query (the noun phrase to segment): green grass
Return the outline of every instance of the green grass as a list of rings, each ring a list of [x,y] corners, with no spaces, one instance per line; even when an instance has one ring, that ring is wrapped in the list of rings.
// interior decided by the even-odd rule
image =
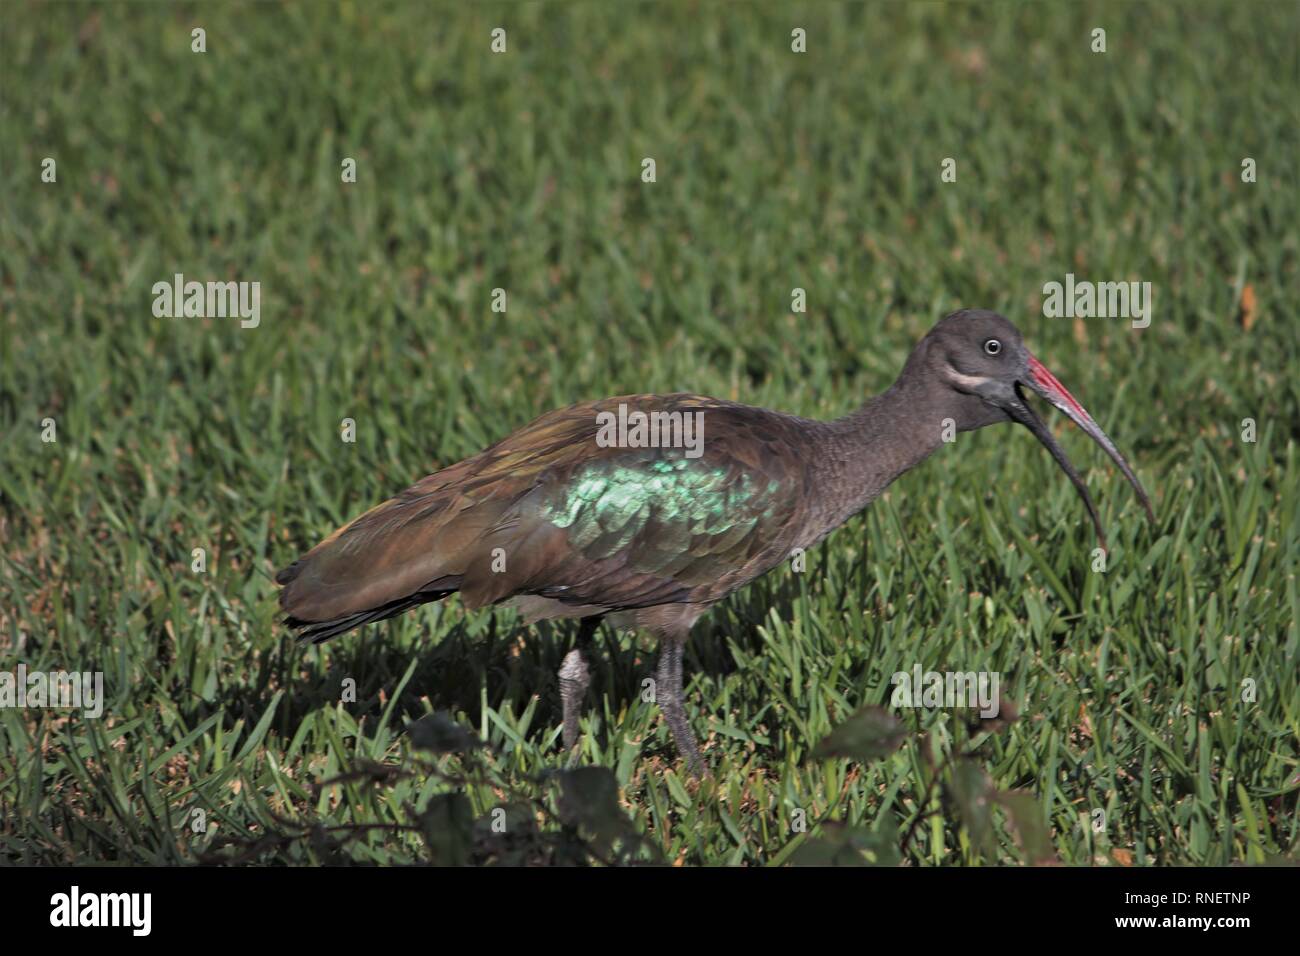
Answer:
[[[912,865],[1027,860],[998,810],[986,840],[965,799],[983,785],[1028,793],[1056,858],[1069,864],[1223,864],[1296,855],[1300,758],[1298,232],[1297,9],[1294,4],[650,5],[577,4],[5,4],[0,51],[3,201],[0,205],[0,670],[103,670],[109,699],[103,720],[55,710],[0,709],[0,856],[22,862],[194,862],[214,855],[260,862],[646,859],[689,864],[769,864],[808,858],[849,838],[897,847]],[[944,312],[965,305],[1003,311],[1127,453],[1154,498],[1159,526],[1147,526],[1125,482],[1078,432],[1051,420],[1087,478],[1112,538],[1108,572],[1091,572],[1092,530],[1070,484],[1023,428],[964,434],[815,550],[803,575],[782,568],[731,598],[696,626],[687,660],[688,710],[714,772],[702,786],[686,779],[658,710],[639,697],[655,653],[645,636],[602,632],[580,761],[611,769],[619,787],[617,820],[602,776],[562,776],[555,674],[574,629],[438,605],[304,652],[279,625],[271,574],[346,519],[558,405],[632,391],[696,391],[819,417],[837,416],[891,382],[913,344]],[[918,665],[939,670],[997,670],[1021,718],[1007,727],[970,730],[953,711],[904,711],[909,737],[892,756],[865,762],[810,757],[814,746],[862,706],[888,704],[891,673]],[[1041,287],[1067,274],[1155,284],[1153,324],[1043,318]],[[150,287],[173,276],[262,282],[261,327],[242,331],[236,319],[154,319]],[[462,757],[415,750],[404,724],[446,710],[488,745]],[[508,54],[487,51],[494,26],[508,28]],[[791,27],[807,28],[809,53],[790,53]],[[1108,53],[1089,52],[1092,27],[1107,27]],[[790,314],[791,288],[807,289],[808,313]],[[207,29],[207,54],[189,52],[194,25]],[[339,183],[345,156],[358,160],[358,183]],[[57,159],[58,184],[39,181],[45,156]],[[508,313],[490,311],[492,288],[508,290]],[[1258,183],[1240,182],[1244,156],[1258,161]],[[343,417],[357,420],[356,444],[338,440]],[[644,156],[657,159],[657,183],[639,181]],[[944,157],[957,159],[958,182],[939,182]],[[208,573],[189,570],[196,547],[208,550]],[[1241,419],[1257,421],[1258,442],[1240,440]],[[40,441],[44,418],[56,419],[58,443]],[[505,835],[489,826],[507,803]]]

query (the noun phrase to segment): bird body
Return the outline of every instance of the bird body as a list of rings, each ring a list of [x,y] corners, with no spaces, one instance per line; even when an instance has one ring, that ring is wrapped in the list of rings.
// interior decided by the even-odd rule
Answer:
[[[419,593],[459,591],[466,606],[477,607],[516,598],[537,618],[714,602],[778,563],[802,531],[814,477],[806,462],[774,447],[794,438],[804,420],[698,395],[626,395],[552,411],[477,455],[435,473],[348,524],[282,574],[284,608],[295,621],[308,622],[303,637]],[[622,405],[641,411],[703,411],[709,430],[701,457],[688,458],[682,448],[597,446],[598,415]]]
[[[826,423],[696,394],[632,395],[579,404],[545,414],[482,452],[434,473],[347,524],[277,575],[286,622],[306,641],[318,642],[458,591],[468,608],[507,602],[529,619],[583,617],[579,645],[561,668],[565,740],[571,746],[577,733],[577,705],[587,685],[583,644],[602,617],[655,632],[662,644],[657,694],[680,747],[697,771],[702,765],[681,705],[681,648],[694,621],[714,603],[782,563],[796,550],[812,547],[941,445],[946,428],[964,431],[1001,421],[1018,420],[1035,432],[1074,481],[1096,523],[1088,492],[1040,421],[1019,400],[1015,386],[1025,380],[1099,440],[1146,499],[1126,463],[1079,405],[1024,349],[1014,325],[992,312],[968,311],[948,316],[917,346],[894,386],[843,418]],[[627,442],[626,420],[658,415],[664,421],[694,416],[704,430],[693,447]],[[1005,340],[1009,361],[987,351]]]

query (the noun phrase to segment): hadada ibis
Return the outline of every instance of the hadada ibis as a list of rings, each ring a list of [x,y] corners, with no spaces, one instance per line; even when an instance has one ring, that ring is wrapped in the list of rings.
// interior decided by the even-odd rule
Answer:
[[[719,600],[778,566],[796,550],[811,548],[878,496],[892,481],[940,448],[945,430],[967,431],[1012,420],[1030,429],[1076,486],[1104,548],[1102,525],[1083,481],[1023,394],[1028,388],[1058,408],[1103,448],[1127,478],[1154,522],[1148,497],[1129,465],[1087,411],[1027,349],[1012,322],[988,310],[962,310],[944,317],[915,347],[894,385],[845,417],[825,422],[693,394],[633,395],[574,405],[544,415],[480,453],[432,474],[345,525],[276,576],[287,624],[306,642],[317,643],[457,592],[469,608],[504,602],[519,608],[526,619],[581,618],[578,641],[560,668],[564,744],[571,749],[577,741],[579,707],[590,680],[584,651],[600,619],[648,629],[660,642],[655,695],[690,770],[701,773],[704,766],[681,699],[683,647],[693,623]],[[625,412],[702,414],[703,440],[697,449],[600,441],[601,424],[621,406]]]

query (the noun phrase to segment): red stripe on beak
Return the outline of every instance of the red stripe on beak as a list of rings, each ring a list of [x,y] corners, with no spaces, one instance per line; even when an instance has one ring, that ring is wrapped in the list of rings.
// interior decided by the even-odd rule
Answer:
[[[1118,466],[1137,493],[1153,524],[1155,519],[1147,496],[1136,476],[1110,440],[1084,408],[1041,362],[1031,354],[1027,356],[1031,381],[1024,383],[1072,419],[1083,431],[1096,441]],[[1079,490],[1085,501],[1101,536],[1101,529],[1083,484],[1074,473],[1063,453],[1057,448],[1043,424],[1027,412],[1028,407],[1024,406],[1026,410],[1025,417],[1016,419],[1028,425],[1053,454]]]
[[[1066,403],[1085,420],[1091,421],[1091,417],[1083,407],[1072,395],[1037,358],[1030,354],[1028,358],[1029,368],[1037,386],[1042,391],[1049,394],[1054,393],[1058,398]]]

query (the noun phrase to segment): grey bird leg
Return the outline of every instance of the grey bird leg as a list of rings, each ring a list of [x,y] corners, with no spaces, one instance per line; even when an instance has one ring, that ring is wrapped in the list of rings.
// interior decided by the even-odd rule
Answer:
[[[656,698],[672,732],[679,751],[686,760],[691,773],[698,777],[706,776],[706,768],[698,748],[695,736],[687,720],[682,701],[682,663],[685,637],[677,638],[665,634],[661,639],[661,646],[656,678]]]
[[[577,745],[580,733],[579,722],[579,710],[590,682],[590,674],[584,651],[589,647],[601,620],[600,616],[582,618],[574,648],[566,655],[558,672],[562,702],[563,718],[562,730],[565,750],[570,752]]]

